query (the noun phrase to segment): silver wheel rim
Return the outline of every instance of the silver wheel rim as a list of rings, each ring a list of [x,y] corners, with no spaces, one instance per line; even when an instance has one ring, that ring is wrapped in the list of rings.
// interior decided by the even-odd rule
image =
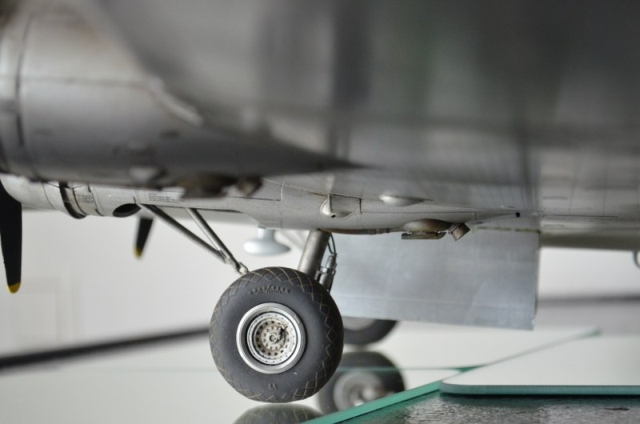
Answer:
[[[238,350],[245,363],[255,370],[267,374],[274,374],[283,372],[294,366],[299,360],[302,355],[306,341],[304,328],[298,316],[289,308],[283,305],[275,303],[266,303],[257,306],[248,311],[242,318],[239,324],[236,338]]]

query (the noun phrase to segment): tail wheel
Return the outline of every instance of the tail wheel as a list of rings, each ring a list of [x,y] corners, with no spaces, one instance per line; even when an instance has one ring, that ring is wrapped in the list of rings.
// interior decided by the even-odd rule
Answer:
[[[220,372],[231,386],[248,398],[265,402],[289,402],[304,399],[316,393],[331,378],[341,359],[343,344],[343,325],[337,306],[327,291],[307,274],[288,268],[265,268],[245,274],[230,286],[221,297],[213,313],[210,329],[210,344],[214,360]]]
[[[397,324],[397,321],[389,320],[381,320],[364,318],[344,317],[344,340],[345,344],[360,345],[365,345],[377,342],[381,340],[389,334]]]

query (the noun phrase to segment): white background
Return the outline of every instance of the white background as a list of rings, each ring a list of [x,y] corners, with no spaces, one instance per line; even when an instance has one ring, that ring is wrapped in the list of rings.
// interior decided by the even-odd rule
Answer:
[[[161,222],[155,222],[143,259],[137,261],[133,254],[133,244],[137,223],[135,218],[123,219],[90,217],[78,221],[57,212],[35,212],[24,213],[23,277],[21,291],[13,296],[6,290],[0,290],[0,355],[128,337],[143,336],[178,330],[206,327],[215,304],[223,290],[237,278],[236,274],[204,250]],[[540,297],[592,296],[640,294],[640,271],[635,266],[630,252],[551,249],[542,249],[540,268]],[[234,253],[251,269],[276,265],[296,267],[300,251],[296,249],[285,255],[263,258],[247,255],[242,249],[242,243],[256,235],[255,226],[236,224],[213,224],[216,231]],[[3,271],[0,284],[4,285]]]

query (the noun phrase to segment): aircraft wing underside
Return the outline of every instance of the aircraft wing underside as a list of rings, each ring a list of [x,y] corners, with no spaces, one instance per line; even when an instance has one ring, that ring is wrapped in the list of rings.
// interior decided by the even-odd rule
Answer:
[[[191,13],[180,13],[175,2],[139,1],[133,10],[127,1],[103,2],[104,8],[140,58],[176,94],[196,105],[205,117],[233,108],[265,124],[282,139],[366,168],[337,170],[328,175],[288,177],[277,180],[285,185],[312,192],[376,200],[383,194],[420,199],[425,210],[452,207],[496,214],[513,211],[530,218],[524,225],[510,218],[500,225],[539,228],[546,244],[636,248],[640,227],[639,133],[640,43],[633,18],[640,10],[634,1],[604,5],[600,2],[460,2],[399,1],[348,2],[270,1],[236,3],[193,1]],[[212,40],[211,44],[197,43],[207,27]],[[165,56],[166,46],[179,53]],[[134,30],[142,22],[148,31]],[[239,20],[247,26],[231,25]]]
[[[639,249],[640,215],[638,119],[640,92],[640,45],[632,19],[639,9],[635,2],[618,2],[605,8],[598,2],[445,2],[403,1],[399,2],[231,1],[27,1],[6,13],[0,69],[2,156],[4,170],[36,180],[149,188],[178,187],[192,197],[210,197],[229,184],[263,177],[262,189],[241,200],[201,202],[202,208],[243,211],[264,224],[275,227],[397,230],[417,219],[431,218],[483,227],[540,230],[543,244],[555,245]],[[265,198],[279,202],[273,215],[263,207]],[[331,208],[345,213],[331,218]]]

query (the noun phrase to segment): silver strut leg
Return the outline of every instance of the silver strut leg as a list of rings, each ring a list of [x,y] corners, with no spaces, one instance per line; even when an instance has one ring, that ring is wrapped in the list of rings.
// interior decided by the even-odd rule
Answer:
[[[315,278],[320,268],[325,251],[329,243],[330,235],[329,233],[321,230],[314,230],[310,231],[303,249],[301,258],[298,266],[298,270],[305,273],[311,277]]]
[[[243,274],[249,271],[247,267],[241,263],[237,261],[231,253],[214,232],[195,209],[188,209],[186,210],[211,241],[213,246],[207,243],[188,229],[178,222],[157,206],[149,205],[141,205],[141,207],[150,212],[184,235],[188,238],[207,250],[215,256],[219,260],[233,267],[238,273]]]
[[[336,260],[337,256],[332,238],[330,233],[320,230],[315,230],[310,232],[307,238],[298,267],[299,271],[303,272],[317,280],[317,281],[330,292],[336,270],[337,264]],[[322,260],[328,246],[330,251],[326,264],[322,267]]]

